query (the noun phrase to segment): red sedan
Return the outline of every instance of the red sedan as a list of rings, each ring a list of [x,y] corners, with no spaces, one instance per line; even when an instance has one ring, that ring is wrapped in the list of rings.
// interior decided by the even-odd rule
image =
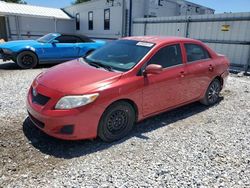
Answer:
[[[27,99],[27,107],[31,121],[39,128],[47,134],[60,139],[73,140],[96,138],[98,136],[105,141],[112,141],[120,139],[129,133],[135,123],[144,119],[189,103],[200,101],[206,105],[213,105],[219,100],[219,94],[223,87],[228,74],[229,62],[227,58],[216,53],[200,41],[184,38],[170,37],[145,36],[141,37],[130,37],[112,42],[84,58],[59,65],[44,72],[37,76],[32,85],[29,91]]]

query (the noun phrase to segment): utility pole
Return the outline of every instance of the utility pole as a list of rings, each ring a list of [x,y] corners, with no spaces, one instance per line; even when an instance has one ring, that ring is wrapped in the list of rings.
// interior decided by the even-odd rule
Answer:
[[[132,8],[133,10],[132,0],[130,0],[129,5],[129,36],[133,35],[132,34],[132,10],[133,12]]]

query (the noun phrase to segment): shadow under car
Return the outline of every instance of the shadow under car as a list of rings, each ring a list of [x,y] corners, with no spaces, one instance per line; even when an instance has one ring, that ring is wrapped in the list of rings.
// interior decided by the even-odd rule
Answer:
[[[114,145],[121,143],[130,138],[135,137],[142,139],[151,139],[144,135],[144,133],[150,132],[164,126],[168,126],[170,124],[189,117],[195,114],[197,114],[209,108],[197,102],[191,104],[169,111],[153,117],[147,119],[136,124],[131,132],[126,137],[121,140],[111,143],[106,143],[102,141],[98,138],[93,140],[71,141],[67,141],[61,140],[51,137],[44,133],[33,124],[27,117],[23,123],[23,130],[24,134],[28,139],[33,146],[44,154],[51,155],[58,158],[62,158],[69,159],[86,155],[87,154],[92,153],[106,149]],[[221,96],[219,102],[223,100]]]

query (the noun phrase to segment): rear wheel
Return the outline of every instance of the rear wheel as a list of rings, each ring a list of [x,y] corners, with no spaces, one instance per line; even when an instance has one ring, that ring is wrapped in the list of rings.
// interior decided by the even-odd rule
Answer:
[[[98,135],[103,141],[110,142],[121,139],[122,138],[128,134],[132,129],[135,122],[135,110],[129,103],[121,101],[123,102],[118,102],[111,105],[103,114],[99,124],[98,131]]]
[[[221,83],[218,79],[214,79],[210,85],[209,86],[204,97],[201,101],[202,104],[207,105],[207,106],[212,105],[218,102],[219,98],[219,95],[222,87]]]
[[[20,53],[19,53],[16,59],[16,62],[19,67],[23,69],[30,69],[36,67],[38,63],[38,59],[36,55],[36,54],[32,53],[34,52],[29,51],[25,51]]]

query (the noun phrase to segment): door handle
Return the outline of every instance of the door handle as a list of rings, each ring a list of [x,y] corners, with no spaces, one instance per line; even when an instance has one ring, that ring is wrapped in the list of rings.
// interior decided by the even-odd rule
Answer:
[[[185,77],[185,73],[186,72],[182,71],[180,73],[181,78],[184,78]]]
[[[212,65],[210,63],[209,67],[209,71],[211,71],[211,73],[214,69]]]

